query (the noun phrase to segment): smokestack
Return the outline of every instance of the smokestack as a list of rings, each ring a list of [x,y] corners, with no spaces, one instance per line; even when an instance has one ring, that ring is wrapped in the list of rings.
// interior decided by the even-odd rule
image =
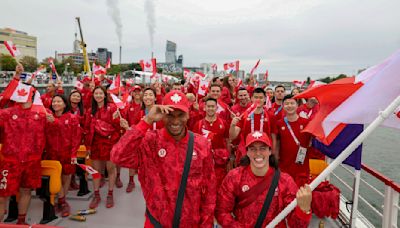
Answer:
[[[120,46],[119,49],[119,65],[121,65],[121,58],[122,50],[122,46]]]

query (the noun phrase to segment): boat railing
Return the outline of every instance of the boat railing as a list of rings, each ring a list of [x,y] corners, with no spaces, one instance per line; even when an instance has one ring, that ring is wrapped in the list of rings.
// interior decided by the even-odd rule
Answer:
[[[400,210],[399,201],[400,185],[394,181],[368,166],[362,163],[362,169],[367,176],[361,178],[361,173],[353,170],[346,165],[341,164],[340,167],[347,173],[351,175],[354,181],[353,187],[349,184],[349,180],[342,175],[340,175],[334,172],[330,174],[330,178],[334,177],[344,187],[351,192],[353,192],[353,196],[352,203],[359,200],[366,206],[362,208],[367,211],[372,211],[381,221],[382,227],[387,228],[395,228],[399,226],[397,225],[398,219],[398,211]],[[383,190],[379,190],[380,186],[375,186],[371,184],[371,180],[377,181],[383,185]],[[357,218],[357,214],[358,208],[352,208],[350,217]],[[370,201],[365,197],[371,197],[372,193],[376,203]],[[374,218],[374,216],[368,216],[367,219],[370,220]],[[362,191],[354,190],[359,187],[362,187]],[[373,220],[372,222],[376,225],[378,221]],[[355,186],[358,182],[359,186]],[[357,178],[360,180],[357,182]],[[358,194],[354,194],[355,191]],[[379,200],[375,197],[379,197]],[[374,206],[373,204],[379,204]]]

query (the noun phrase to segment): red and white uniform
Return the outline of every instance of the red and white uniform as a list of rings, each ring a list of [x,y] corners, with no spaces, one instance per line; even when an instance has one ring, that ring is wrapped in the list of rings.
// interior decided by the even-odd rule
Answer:
[[[283,108],[283,103],[282,105],[278,105],[275,101],[272,105],[272,106],[269,110],[270,114],[274,116],[276,120],[277,121],[281,119],[285,116]]]
[[[319,106],[318,104],[313,107],[314,108],[309,108],[306,104],[302,104],[299,108],[298,106],[297,112],[301,118],[302,117],[308,119],[313,119],[315,115],[318,111],[319,110]]]
[[[82,97],[82,101],[84,106],[84,110],[87,110],[91,108],[92,102],[93,93],[92,92],[89,88],[85,88],[81,90]]]
[[[94,160],[101,160],[108,161],[110,157],[110,152],[114,144],[118,141],[120,134],[119,118],[113,119],[113,114],[117,109],[115,105],[109,103],[108,105],[98,109],[93,117],[91,109],[88,110],[85,117],[85,130],[86,134],[85,139],[85,145],[87,149],[91,151],[91,158]]]
[[[296,163],[296,159],[299,147],[296,143],[283,119],[281,119],[276,123],[277,129],[277,137],[280,141],[279,156],[279,166],[282,171],[287,173],[292,176],[298,185],[298,186],[302,186],[306,183],[308,183],[309,175],[309,153],[307,152],[304,162],[304,164],[300,164]],[[289,122],[290,126],[293,130],[294,134],[300,143],[301,146],[305,148],[309,148],[310,141],[311,139],[311,135],[307,133],[303,133],[302,131],[306,126],[308,124],[309,120],[299,117],[295,122]]]
[[[226,104],[230,106],[232,105],[232,99],[231,94],[228,88],[224,86],[225,87],[222,87],[221,95],[220,99]]]
[[[42,154],[45,144],[45,131],[46,119],[45,114],[33,112],[29,109],[24,109],[19,105],[13,106],[15,107],[0,110],[0,126],[4,127],[3,136],[4,141],[1,152],[4,159],[0,163],[0,196],[8,196],[15,195],[18,191],[20,187],[27,188],[39,188],[41,185],[41,167],[40,163]]]
[[[256,176],[252,173],[250,166],[245,166],[232,169],[225,178],[218,192],[216,212],[215,213],[217,220],[223,227],[238,228],[247,228],[254,227],[265,200],[269,187],[264,190],[262,194],[258,195],[253,202],[241,208],[236,204],[239,196],[253,187],[265,178],[272,178],[275,169],[270,168],[264,177]],[[281,172],[279,182],[262,227],[264,227],[276,217],[292,200],[296,198],[296,194],[298,189],[292,178],[288,174]],[[299,228],[308,226],[311,219],[311,214],[306,214],[297,206],[295,210],[290,213],[286,219],[288,223],[289,227],[294,227]],[[277,227],[281,228],[286,227],[284,219]]]
[[[138,114],[136,113],[140,112],[141,108],[141,103],[138,104],[133,101],[130,103],[129,103],[121,113],[128,122],[130,127],[131,126],[134,124],[137,124],[137,122],[135,122]]]
[[[210,141],[214,159],[214,165],[217,182],[217,187],[219,187],[227,173],[227,162],[228,164],[230,154],[228,150],[227,151],[226,139],[229,138],[229,128],[226,127],[226,123],[220,118],[216,117],[218,118],[212,123],[211,123],[205,119],[198,121],[195,125],[193,131],[203,136]]]
[[[133,121],[131,124],[129,121],[129,125],[132,126],[132,124],[138,124],[146,115],[146,111],[142,109],[140,109],[137,113],[136,111],[134,118],[133,116]],[[149,130],[155,130],[160,129],[164,127],[164,124],[162,120],[156,122],[154,122]]]
[[[50,108],[52,101],[53,95],[49,94],[50,93],[46,93],[42,95],[41,94],[41,99],[45,108]],[[63,89],[60,89],[56,90],[55,94],[60,94],[60,95],[64,94],[64,90]]]
[[[171,227],[175,209],[175,204],[185,161],[189,137],[188,132],[183,139],[177,141],[168,134],[165,128],[154,131],[147,131],[152,127],[144,121],[140,121],[138,125],[134,126],[123,135],[112,151],[111,160],[118,165],[124,167],[138,169],[138,174],[147,208],[153,217],[160,222],[163,227]],[[195,134],[194,139],[194,143],[193,156],[188,177],[183,203],[180,223],[180,227],[211,227],[213,223],[216,194],[216,184],[210,143],[202,136]],[[146,215],[146,220],[145,227],[151,227],[149,220]]]
[[[44,156],[44,159],[51,160],[58,160],[62,165],[62,170],[63,174],[71,174],[75,173],[75,165],[71,163],[71,158],[76,158],[78,149],[80,145],[82,132],[80,125],[80,117],[71,113],[65,113],[58,117],[54,114],[55,121],[51,123],[47,123],[46,130],[46,144]]]
[[[238,116],[242,115],[249,107],[251,104],[251,102],[250,102],[244,107],[242,106],[238,103],[232,106],[231,111],[237,115]]]

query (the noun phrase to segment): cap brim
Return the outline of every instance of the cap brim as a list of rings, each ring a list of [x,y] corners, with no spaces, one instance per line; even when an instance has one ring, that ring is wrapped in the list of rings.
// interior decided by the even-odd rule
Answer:
[[[189,111],[188,107],[187,107],[183,105],[172,105],[170,106],[174,109],[177,109],[182,111],[186,113],[190,112]]]
[[[266,142],[260,138],[261,139],[255,139],[247,143],[246,144],[245,146],[246,148],[252,144],[256,142],[261,142],[265,144],[269,147],[270,147],[272,146],[267,143],[269,142]]]

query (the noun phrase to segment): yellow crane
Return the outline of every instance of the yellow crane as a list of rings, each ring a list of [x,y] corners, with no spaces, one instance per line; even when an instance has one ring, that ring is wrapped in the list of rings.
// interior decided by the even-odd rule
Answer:
[[[81,40],[81,42],[80,44],[83,51],[84,65],[84,71],[91,75],[91,70],[87,53],[86,47],[86,43],[84,42],[83,35],[80,22],[80,17],[76,17],[77,23],[79,28]]]

